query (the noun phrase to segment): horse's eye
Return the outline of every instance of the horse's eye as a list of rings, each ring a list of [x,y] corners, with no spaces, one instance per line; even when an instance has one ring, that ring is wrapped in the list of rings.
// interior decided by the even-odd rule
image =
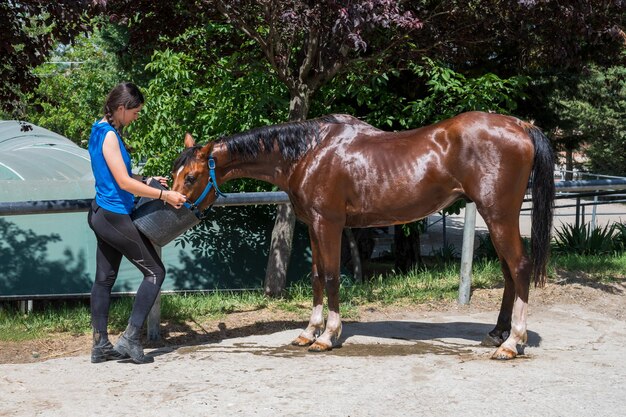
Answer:
[[[193,175],[190,174],[185,176],[185,183],[192,184],[194,183],[196,179]]]

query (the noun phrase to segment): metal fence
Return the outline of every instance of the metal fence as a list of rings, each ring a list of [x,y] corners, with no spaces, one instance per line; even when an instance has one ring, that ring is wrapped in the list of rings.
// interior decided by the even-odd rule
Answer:
[[[613,177],[593,180],[561,181],[556,182],[557,198],[576,198],[576,204],[556,206],[556,208],[571,207],[576,207],[576,224],[584,223],[585,215],[585,207],[593,206],[592,224],[595,224],[595,215],[597,206],[605,203],[626,202],[625,194],[621,194],[626,188],[626,178]],[[92,199],[80,200],[55,200],[11,202],[0,202],[0,216],[78,212],[88,211]],[[471,281],[471,273],[474,248],[476,213],[475,204],[470,203],[466,205],[461,258],[461,269],[458,301],[462,304],[469,304]],[[231,193],[216,200],[215,206],[232,206],[270,204],[282,204],[290,202],[285,192],[257,192],[255,193]],[[158,337],[158,326],[160,314],[160,301],[157,301],[149,319],[148,332],[151,338]],[[621,197],[616,200],[608,201],[600,201],[598,197],[610,195]],[[23,300],[28,303],[25,308],[32,308],[32,301]],[[593,201],[584,200],[593,197]]]

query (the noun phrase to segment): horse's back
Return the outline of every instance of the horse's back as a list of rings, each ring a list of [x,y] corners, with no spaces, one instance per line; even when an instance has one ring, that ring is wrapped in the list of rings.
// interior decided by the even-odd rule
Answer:
[[[451,158],[457,161],[470,159],[475,161],[480,155],[493,160],[492,152],[501,152],[516,156],[524,160],[532,156],[533,143],[527,132],[531,125],[512,116],[475,111],[460,114],[433,124],[406,131],[384,131],[350,115],[338,114],[334,115],[335,123],[326,125],[324,132],[323,146],[340,149],[344,155],[356,154],[363,155],[384,153],[400,162],[404,160],[416,160],[426,154],[438,153],[445,158]]]

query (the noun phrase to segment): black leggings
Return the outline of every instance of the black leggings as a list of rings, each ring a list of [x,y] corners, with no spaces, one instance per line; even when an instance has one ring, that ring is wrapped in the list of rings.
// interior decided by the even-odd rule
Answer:
[[[107,330],[111,290],[117,277],[123,255],[143,273],[144,278],[137,291],[129,323],[137,327],[141,328],[159,292],[165,276],[165,268],[152,243],[142,234],[135,227],[129,215],[115,213],[98,206],[94,201],[88,215],[88,222],[97,239],[96,274],[91,293],[91,305],[92,325],[96,331],[102,332]]]

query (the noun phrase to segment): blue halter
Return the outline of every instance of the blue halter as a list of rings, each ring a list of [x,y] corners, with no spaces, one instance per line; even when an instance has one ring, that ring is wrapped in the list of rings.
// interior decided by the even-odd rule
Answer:
[[[206,187],[202,193],[194,203],[185,202],[183,205],[191,210],[195,213],[198,218],[203,218],[199,210],[199,206],[204,199],[208,194],[211,188],[215,188],[216,195],[226,198],[227,196],[219,190],[215,176],[215,162],[211,154],[208,159],[209,176],[209,180]]]

